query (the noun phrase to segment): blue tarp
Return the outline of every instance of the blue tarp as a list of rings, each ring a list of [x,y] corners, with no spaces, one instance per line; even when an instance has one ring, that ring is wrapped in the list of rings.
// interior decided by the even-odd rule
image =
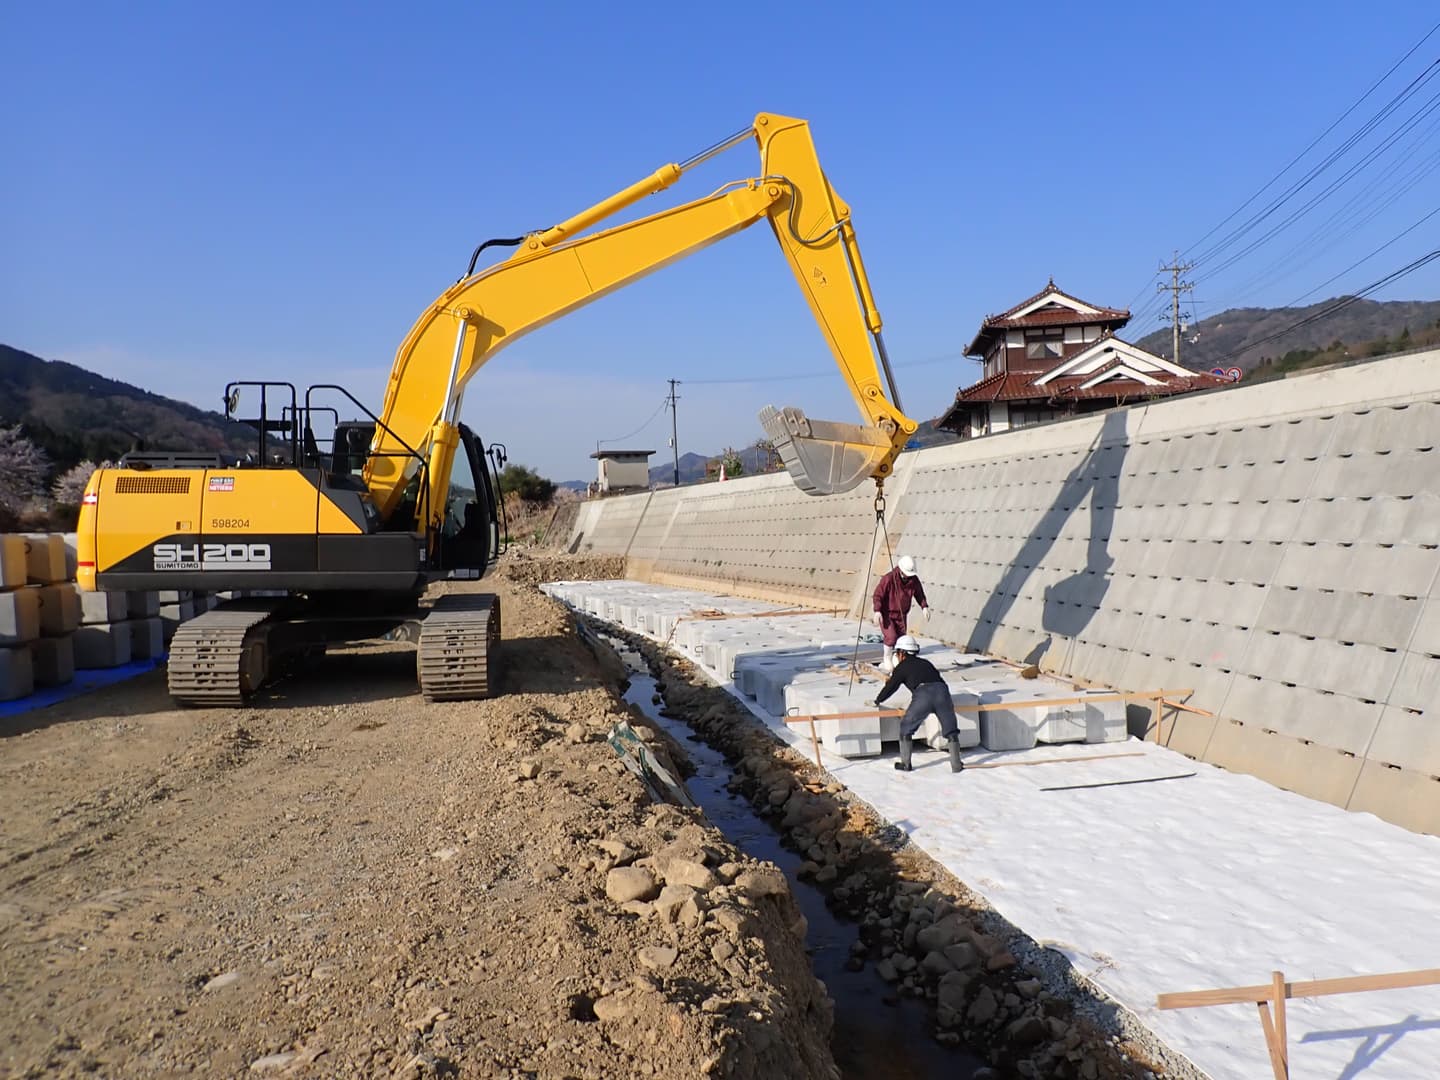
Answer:
[[[24,698],[0,703],[0,718],[18,715],[34,710],[54,705],[74,697],[129,679],[153,670],[164,662],[165,657],[134,661],[116,668],[77,671],[73,680],[69,683],[61,686],[41,689]]]

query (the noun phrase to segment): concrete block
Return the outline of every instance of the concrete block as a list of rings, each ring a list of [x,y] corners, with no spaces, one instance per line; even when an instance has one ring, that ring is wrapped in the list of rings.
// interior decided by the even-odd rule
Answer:
[[[0,701],[8,701],[28,696],[34,689],[33,664],[31,654],[27,647],[0,647]]]
[[[1413,651],[1404,654],[1396,681],[1388,697],[1389,704],[1401,708],[1419,711],[1433,718],[1440,709],[1440,656]]]
[[[134,590],[126,592],[127,602],[127,618],[132,619],[139,619],[152,617],[158,615],[160,602],[158,591],[150,590]]]
[[[192,601],[187,600],[177,603],[161,603],[159,617],[162,623],[164,640],[167,644],[181,623],[188,621],[195,615]]]
[[[50,584],[67,581],[65,545],[60,534],[34,533],[24,535],[27,579],[30,584]]]
[[[132,658],[130,624],[125,622],[82,625],[72,637],[75,656],[75,664],[78,669],[101,669],[117,667],[130,662]]]
[[[979,714],[979,726],[980,742],[987,750],[998,751],[1030,749],[1036,745],[1036,728],[1027,715],[1011,710],[997,710]]]
[[[158,599],[161,604],[176,604],[193,599],[191,590],[160,590],[158,594]]]
[[[58,637],[41,637],[30,644],[34,681],[36,686],[55,686],[67,684],[73,680],[75,669],[73,642],[70,636]]]
[[[73,533],[60,534],[65,551],[66,567],[66,580],[76,580],[78,565],[78,534]]]
[[[1268,679],[1239,675],[1235,679],[1220,712],[1226,716],[1329,748],[1362,755],[1376,728],[1383,706],[1377,702],[1366,702],[1338,693],[1325,693],[1301,686],[1291,686]]]
[[[0,593],[0,646],[10,646],[22,644],[40,636],[41,631],[39,590],[32,588],[20,588]]]
[[[1218,723],[1229,723],[1227,721],[1185,712],[1162,715],[1160,731],[1160,742],[1167,748],[1195,759],[1203,759]],[[1154,737],[1149,734],[1153,720],[1153,708],[1148,704],[1131,703],[1127,709],[1128,724],[1130,731],[1140,737]]]
[[[128,620],[124,625],[129,627],[131,642],[131,658],[135,660],[146,659],[158,659],[164,655],[165,649],[164,627],[161,618],[155,617]]]
[[[128,615],[127,593],[121,592],[93,592],[85,591],[80,593],[83,624],[102,624],[123,621]]]
[[[39,601],[41,634],[48,636],[58,636],[72,633],[81,624],[81,593],[73,583],[66,582],[58,584],[33,587]]]
[[[1358,812],[1368,812],[1402,827],[1418,832],[1440,835],[1440,779],[1419,771],[1390,767],[1374,761],[1366,761],[1361,767],[1356,785],[1346,808]]]
[[[786,712],[792,715],[815,715],[873,710],[871,701],[878,690],[878,682],[867,684],[858,681],[852,689],[846,681],[834,676],[813,678],[809,680],[799,679],[786,688]],[[822,744],[831,751],[845,757],[875,756],[882,752],[881,720],[874,717],[816,722],[816,732]],[[798,734],[808,736],[809,726],[797,725],[791,728]]]
[[[1353,754],[1294,738],[1278,732],[1262,730],[1259,726],[1223,720],[1217,725],[1204,759],[1229,770],[1248,773],[1275,785],[1308,797],[1343,806],[1353,789],[1363,761]]]
[[[1383,712],[1366,756],[1367,760],[1378,765],[1394,766],[1432,776],[1440,776],[1440,726],[1435,723],[1435,715],[1440,703],[1432,700],[1428,709],[1388,705]]]
[[[9,534],[0,534],[0,589],[17,589],[25,585],[27,580],[27,561],[25,540],[22,536]]]

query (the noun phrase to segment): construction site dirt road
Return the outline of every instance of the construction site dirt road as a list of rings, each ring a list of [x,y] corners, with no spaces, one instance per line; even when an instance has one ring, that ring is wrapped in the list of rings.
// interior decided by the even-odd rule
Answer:
[[[803,952],[803,922],[780,874],[745,857],[693,812],[653,803],[604,740],[616,720],[640,722],[572,631],[562,608],[503,570],[485,583],[504,603],[504,693],[491,701],[423,705],[415,689],[414,652],[398,645],[334,652],[238,708],[174,709],[160,672],[4,721],[0,739],[0,1057],[0,1075],[175,1076],[179,1075],[652,1077],[836,1075],[829,1048],[830,1005]]]

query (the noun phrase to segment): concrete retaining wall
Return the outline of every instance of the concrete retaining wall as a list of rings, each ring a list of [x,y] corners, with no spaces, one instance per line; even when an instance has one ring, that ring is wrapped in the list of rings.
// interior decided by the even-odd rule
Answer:
[[[916,557],[936,617],[920,632],[958,646],[1036,662],[1049,671],[1130,689],[1194,688],[1190,703],[1218,716],[1166,715],[1161,733],[1172,748],[1308,795],[1426,831],[1440,832],[1440,418],[1440,351],[1431,351],[1029,429],[904,455],[887,490],[891,545]],[[885,539],[875,539],[871,488],[834,498],[808,498],[780,474],[586,503],[576,520],[580,549],[628,555],[630,576],[769,599],[868,610],[866,560],[876,542],[875,572],[886,568]],[[1146,710],[1131,710],[1134,731],[1151,721]]]

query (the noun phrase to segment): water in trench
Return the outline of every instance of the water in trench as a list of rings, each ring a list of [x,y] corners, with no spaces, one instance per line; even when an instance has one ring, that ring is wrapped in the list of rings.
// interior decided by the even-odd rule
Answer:
[[[965,1080],[984,1064],[965,1049],[947,1047],[935,1041],[924,1003],[904,996],[889,1006],[882,999],[894,993],[869,963],[859,972],[847,970],[851,943],[859,939],[854,925],[838,918],[828,907],[820,890],[796,877],[802,857],[782,846],[779,834],[754,812],[747,800],[726,790],[732,772],[723,756],[700,740],[687,724],[663,715],[651,699],[658,689],[641,656],[620,641],[606,637],[632,672],[625,700],[641,709],[654,723],[683,745],[696,773],[684,781],[692,798],[730,841],[752,857],[771,861],[786,874],[795,897],[808,922],[807,946],[816,976],[823,980],[834,1003],[832,1053],[846,1080],[879,1077],[913,1080],[944,1077],[948,1080]]]

